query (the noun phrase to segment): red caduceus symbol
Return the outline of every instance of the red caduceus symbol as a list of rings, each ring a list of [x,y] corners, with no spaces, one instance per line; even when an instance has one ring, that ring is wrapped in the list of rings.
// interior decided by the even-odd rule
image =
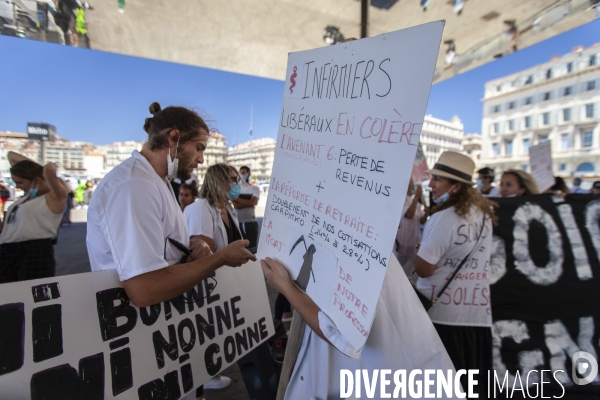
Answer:
[[[290,80],[292,83],[292,85],[290,87],[290,92],[292,95],[293,91],[294,86],[295,88],[296,83],[295,79],[297,76],[297,72],[296,74],[297,69],[296,65],[293,70],[293,74],[291,75]]]

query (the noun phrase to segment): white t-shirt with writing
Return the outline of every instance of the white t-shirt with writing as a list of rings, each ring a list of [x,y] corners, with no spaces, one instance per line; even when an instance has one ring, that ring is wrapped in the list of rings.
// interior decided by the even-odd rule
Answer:
[[[475,250],[434,306],[427,312],[433,322],[446,325],[490,327],[492,323],[490,299],[490,288],[488,279],[492,237],[492,224],[490,218],[486,216],[485,225],[482,232],[483,213],[473,207],[468,216],[461,217],[451,208],[435,213],[426,224],[418,256],[430,264],[435,264],[436,268],[431,276],[419,279],[416,286],[419,291],[431,299],[438,294],[465,257],[477,246]]]

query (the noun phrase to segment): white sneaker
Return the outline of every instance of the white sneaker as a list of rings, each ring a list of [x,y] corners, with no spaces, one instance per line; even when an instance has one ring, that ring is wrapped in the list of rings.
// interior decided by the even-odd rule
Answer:
[[[218,375],[216,375],[204,384],[204,389],[214,389],[218,390],[219,389],[223,389],[227,387],[231,384],[231,380],[229,377]]]

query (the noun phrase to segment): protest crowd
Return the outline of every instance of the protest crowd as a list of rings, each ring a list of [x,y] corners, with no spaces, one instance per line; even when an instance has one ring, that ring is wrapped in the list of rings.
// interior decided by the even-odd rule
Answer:
[[[58,178],[54,164],[42,166],[15,153],[10,153],[11,177],[25,194],[4,212],[0,240],[0,284],[55,276],[54,246],[59,226],[71,226],[70,212],[74,208],[88,208],[87,245],[93,271],[116,269],[128,296],[135,305],[144,307],[174,298],[189,290],[220,268],[238,267],[255,258],[260,230],[254,212],[261,193],[252,183],[251,170],[245,166],[238,170],[227,164],[210,165],[201,186],[190,174],[203,158],[208,142],[208,126],[193,110],[172,106],[162,109],[158,103],[153,103],[143,126],[149,136],[142,150],[118,166],[99,182],[81,181],[74,185]],[[479,369],[482,375],[493,369],[489,267],[492,254],[492,231],[498,223],[496,199],[526,196],[557,196],[600,195],[600,181],[594,182],[589,192],[581,188],[581,178],[575,178],[570,189],[559,176],[551,188],[540,188],[533,176],[522,170],[495,171],[487,167],[476,170],[473,160],[464,154],[446,151],[428,171],[428,182],[413,176],[401,202],[402,216],[394,242],[393,253],[426,309],[455,369]],[[276,307],[276,320],[288,320],[293,307],[309,325],[304,337],[306,355],[295,367],[300,370],[317,368],[326,358],[331,368],[360,368],[360,362],[384,360],[387,356],[374,343],[389,337],[383,310],[378,310],[373,329],[358,362],[357,351],[344,338],[326,314],[297,286],[279,262],[267,257],[261,264],[268,284],[280,292]],[[323,399],[333,389],[326,371],[313,372],[315,390],[325,392]],[[231,384],[228,376],[216,375],[203,386],[208,389],[221,389]],[[294,399],[303,390],[299,381],[291,381],[286,398]],[[379,301],[394,301],[393,282],[385,281],[383,289],[390,288]],[[450,282],[460,279],[462,292],[460,302]],[[7,201],[6,186],[0,182],[2,205]],[[477,392],[483,395],[488,391],[482,379]],[[199,386],[193,396],[204,398],[203,388]]]

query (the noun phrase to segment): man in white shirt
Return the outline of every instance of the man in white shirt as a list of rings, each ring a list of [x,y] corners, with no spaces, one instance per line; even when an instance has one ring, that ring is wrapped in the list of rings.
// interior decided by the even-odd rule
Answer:
[[[150,111],[154,116],[145,120],[144,128],[149,136],[140,153],[134,150],[132,157],[113,169],[99,184],[92,198],[88,213],[87,243],[92,271],[116,269],[130,299],[137,307],[144,307],[174,298],[191,289],[217,269],[225,265],[239,266],[256,257],[245,249],[249,241],[242,240],[231,243],[226,248],[213,254],[203,241],[189,242],[185,219],[178,205],[169,181],[177,175],[183,181],[187,180],[198,163],[203,163],[203,156],[208,140],[208,128],[204,121],[194,112],[181,107],[168,107],[162,111],[157,102],[150,105]],[[184,261],[182,251],[173,244],[174,240],[192,249],[191,256]]]
[[[242,178],[247,184],[243,186],[239,197],[232,202],[237,212],[237,216],[239,223],[240,231],[244,239],[247,239],[250,243],[249,248],[251,252],[255,253],[258,241],[259,229],[258,223],[255,216],[255,208],[258,203],[260,195],[260,190],[258,187],[251,185],[251,172],[250,168],[246,166],[242,166],[239,171]]]

